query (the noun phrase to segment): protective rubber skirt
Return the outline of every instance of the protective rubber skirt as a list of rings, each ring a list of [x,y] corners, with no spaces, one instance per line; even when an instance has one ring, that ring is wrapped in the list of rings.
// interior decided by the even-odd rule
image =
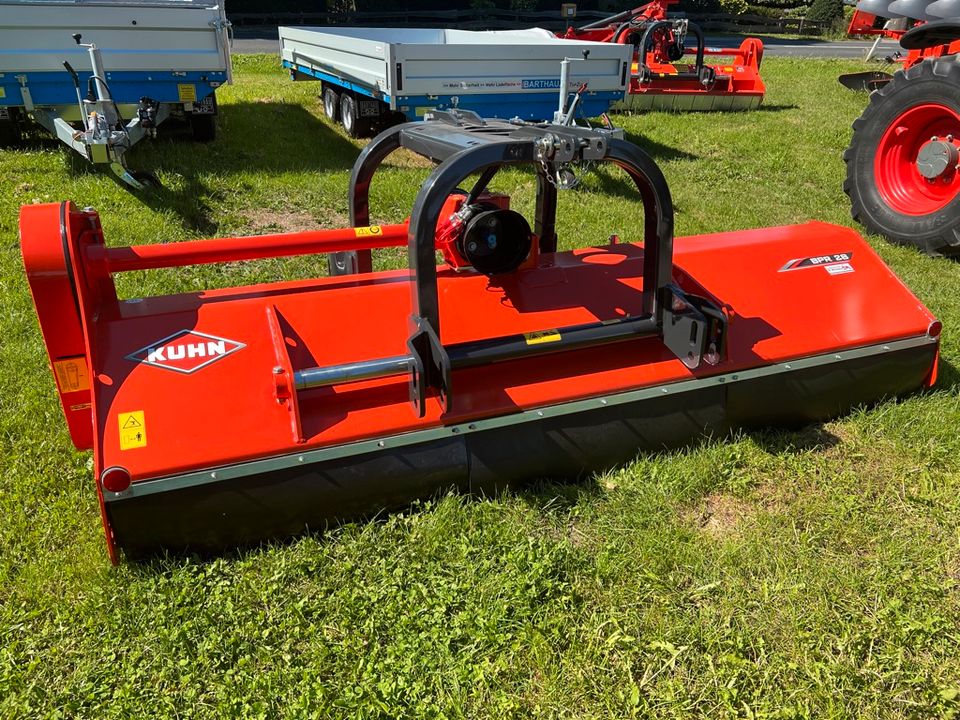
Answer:
[[[290,536],[323,529],[338,521],[366,517],[451,490],[489,495],[537,478],[572,479],[629,462],[641,452],[663,450],[708,437],[721,438],[733,429],[773,425],[790,427],[831,418],[859,405],[911,391],[923,383],[936,359],[937,341],[922,337],[837,353],[831,353],[754,369],[586,400],[484,420],[289,455],[143,482],[106,506],[111,525],[128,557],[137,557],[163,549],[210,552],[280,536]]]

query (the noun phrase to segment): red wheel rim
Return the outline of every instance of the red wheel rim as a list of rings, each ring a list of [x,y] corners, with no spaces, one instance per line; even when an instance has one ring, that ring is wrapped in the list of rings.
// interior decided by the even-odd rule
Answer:
[[[948,135],[953,136],[953,144],[960,148],[960,117],[953,109],[937,104],[924,104],[910,108],[892,122],[880,139],[875,162],[875,179],[880,195],[889,206],[901,214],[920,216],[937,212],[954,200],[960,192],[960,173],[950,167],[940,176],[931,181],[920,174],[916,164],[917,157],[923,145],[935,137],[946,142]]]

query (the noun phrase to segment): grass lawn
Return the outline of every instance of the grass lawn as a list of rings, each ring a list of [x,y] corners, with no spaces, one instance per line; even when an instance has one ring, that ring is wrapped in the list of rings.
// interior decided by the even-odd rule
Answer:
[[[271,57],[236,57],[237,84],[222,91],[221,138],[206,147],[183,142],[142,143],[130,156],[132,166],[156,171],[165,187],[149,199],[135,197],[104,176],[79,171],[51,141],[0,157],[0,718],[287,717],[415,718],[952,717],[960,710],[960,374],[960,265],[871,240],[883,257],[943,322],[943,358],[938,389],[795,432],[753,433],[639,460],[620,470],[571,485],[546,484],[486,501],[449,495],[386,519],[208,560],[177,558],[109,567],[87,455],[72,451],[20,264],[16,216],[20,204],[68,199],[100,210],[108,243],[129,244],[344,224],[349,170],[360,146],[326,123],[312,83],[290,83]],[[674,191],[678,235],[818,220],[850,224],[840,156],[867,97],[842,90],[834,77],[859,67],[853,62],[767,58],[764,75],[770,90],[763,110],[749,114],[622,117],[621,124],[660,161]],[[638,237],[637,206],[620,196],[620,177],[606,171],[588,176],[582,189],[561,196],[560,238],[567,246]],[[310,275],[326,265],[315,257],[120,277],[119,290],[129,296]],[[404,219],[427,166],[402,154],[374,182],[371,207],[379,222]],[[522,209],[533,205],[533,177],[505,171],[496,188],[511,192]],[[397,266],[402,256],[383,252],[379,264]]]

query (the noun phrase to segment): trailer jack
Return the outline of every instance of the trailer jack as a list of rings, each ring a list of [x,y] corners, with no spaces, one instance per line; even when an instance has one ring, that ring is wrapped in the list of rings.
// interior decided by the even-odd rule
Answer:
[[[77,103],[83,128],[77,129],[63,118],[56,110],[36,107],[24,76],[20,78],[20,90],[25,110],[33,116],[34,120],[86,160],[96,166],[106,166],[121,181],[133,189],[142,190],[149,185],[159,185],[157,178],[150,173],[132,170],[127,167],[125,154],[141,138],[155,136],[157,125],[168,117],[169,108],[144,97],[141,101],[137,116],[125,124],[108,86],[100,49],[93,43],[83,43],[81,34],[75,32],[72,36],[76,44],[87,49],[92,71],[84,97],[79,76],[69,62],[63,61],[64,68],[70,75],[75,86]]]

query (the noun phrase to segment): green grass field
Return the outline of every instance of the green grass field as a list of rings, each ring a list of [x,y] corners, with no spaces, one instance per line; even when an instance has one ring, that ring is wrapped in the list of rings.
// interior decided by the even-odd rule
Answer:
[[[222,91],[221,136],[211,145],[163,141],[136,147],[130,163],[157,172],[165,187],[150,198],[135,197],[104,176],[81,171],[50,141],[0,155],[0,718],[180,718],[404,718],[954,717],[960,707],[960,374],[960,266],[870,239],[882,256],[943,322],[943,358],[938,389],[796,432],[751,433],[637,461],[620,470],[571,485],[546,484],[489,500],[444,496],[404,514],[209,560],[179,558],[110,567],[105,552],[88,456],[72,451],[22,271],[17,239],[19,205],[68,199],[100,210],[108,242],[119,245],[344,224],[349,170],[359,148],[323,119],[314,83],[289,83],[272,58],[237,57],[237,84]],[[674,192],[678,235],[818,220],[850,224],[840,156],[867,97],[845,91],[833,79],[855,63],[767,59],[764,74],[770,90],[763,110],[751,114],[623,116],[619,122],[660,161]],[[561,197],[561,240],[567,245],[600,243],[612,232],[638,239],[637,205],[623,199],[621,178],[608,172],[589,175],[583,188]],[[326,265],[314,257],[120,278],[120,290],[129,296],[310,275]],[[395,222],[406,216],[427,166],[401,155],[373,184],[374,219]],[[499,183],[524,208],[533,204],[533,176],[511,171]],[[403,257],[384,252],[380,264],[397,266]]]

